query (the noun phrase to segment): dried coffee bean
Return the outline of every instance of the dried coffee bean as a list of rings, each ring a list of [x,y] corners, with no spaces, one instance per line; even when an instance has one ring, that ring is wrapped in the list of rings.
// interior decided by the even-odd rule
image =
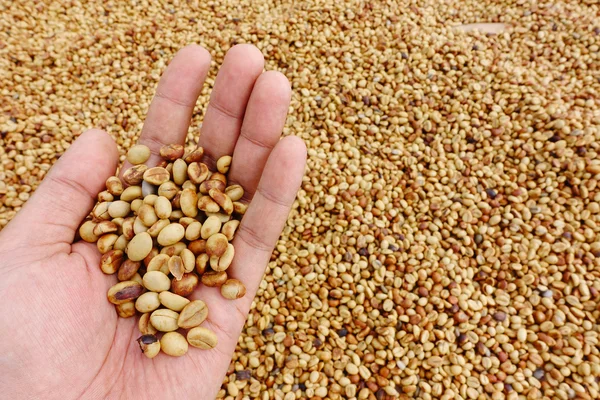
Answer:
[[[134,302],[132,301],[128,301],[126,302],[121,304],[115,305],[115,308],[119,317],[124,318],[129,318],[135,316],[135,309]]]
[[[195,260],[196,258],[193,253],[188,249],[186,248],[181,251],[180,256],[183,264],[184,270],[184,272],[191,272],[194,270],[195,266]]]
[[[93,231],[93,234],[99,237],[105,234],[110,233],[114,233],[118,231],[118,227],[114,222],[110,221],[101,221],[96,224]]]
[[[117,272],[124,260],[124,255],[123,251],[119,250],[111,250],[106,253],[102,255],[100,263],[100,268],[102,272],[109,275]]]
[[[200,239],[192,241],[188,244],[187,248],[196,256],[197,256],[205,252],[206,246],[206,240]]]
[[[113,233],[109,233],[109,234],[102,235],[97,241],[97,247],[100,253],[104,254],[113,249],[114,244],[118,238],[118,235],[117,235]]]
[[[133,229],[135,234],[139,234],[140,233],[145,232],[150,228],[144,224],[140,217],[136,217],[133,224]]]
[[[201,234],[201,230],[202,224],[198,221],[196,221],[191,223],[186,227],[185,234],[185,239],[189,241],[193,241],[199,239]]]
[[[232,157],[228,155],[226,155],[219,158],[216,163],[217,169],[220,173],[225,174],[228,172],[232,161]]]
[[[209,287],[217,287],[223,285],[227,280],[227,273],[223,271],[212,271],[206,272],[202,275],[202,284]]]
[[[222,226],[221,233],[223,233],[229,241],[232,241],[235,235],[235,233],[238,227],[239,227],[240,221],[236,220],[232,220],[227,222]]]
[[[121,200],[117,200],[112,202],[109,207],[108,210],[109,215],[113,218],[125,217],[129,215],[130,209],[130,203]]]
[[[107,295],[109,301],[114,304],[118,305],[135,299],[141,295],[144,291],[144,287],[137,282],[133,281],[124,281],[116,284],[109,289]]]
[[[159,298],[162,305],[174,311],[179,312],[191,301],[184,297],[173,293],[168,291],[164,291],[158,294]]]
[[[227,270],[232,263],[234,256],[234,247],[230,242],[227,246],[226,250],[217,260],[216,265],[213,265],[212,258],[217,256],[212,256],[210,260],[211,262],[211,266],[213,270],[218,271],[223,271]]]
[[[182,356],[186,354],[188,350],[188,343],[185,337],[177,332],[167,332],[161,339],[161,349],[165,354],[176,357]]]
[[[246,288],[243,283],[236,279],[228,279],[221,287],[221,292],[222,296],[228,299],[238,299],[242,297],[246,294]]]
[[[159,300],[158,293],[152,292],[146,292],[138,297],[135,303],[135,309],[142,313],[146,313],[151,312],[159,308],[161,304]]]
[[[188,178],[187,173],[187,165],[185,161],[181,159],[177,159],[173,164],[172,176],[174,183],[178,185],[182,185]]]
[[[210,257],[205,253],[203,253],[198,256],[195,261],[195,266],[197,273],[201,275],[205,273],[206,271],[207,266],[209,262]]]
[[[107,189],[107,191],[113,195],[114,196],[120,196],[123,192],[123,188],[124,190],[121,180],[116,176],[110,176],[106,181],[105,185]]]
[[[193,190],[189,189],[184,189],[181,193],[180,199],[179,199],[181,211],[187,216],[193,218],[197,216],[198,212],[198,206],[197,208],[198,199],[196,194]]]
[[[165,291],[170,289],[171,283],[167,275],[160,271],[150,271],[145,273],[142,279],[145,288],[154,292],[160,292]]]
[[[242,198],[244,194],[244,190],[241,186],[236,184],[237,185],[232,185],[226,188],[225,193],[233,202],[238,201]]]
[[[140,186],[134,185],[136,186],[130,186],[124,189],[119,199],[130,203],[134,200],[143,198],[142,189]]]
[[[171,282],[171,292],[186,297],[192,294],[199,284],[199,280],[197,275],[193,273],[185,273],[180,281],[174,278],[173,278]]]
[[[137,234],[132,238],[127,247],[127,254],[129,258],[134,261],[138,261],[142,260],[149,254],[153,247],[152,238],[147,232],[142,232]]]
[[[108,213],[108,209],[110,205],[110,202],[101,202],[96,205],[92,211],[92,215],[95,221],[96,222],[97,222],[110,219],[110,214]]]
[[[153,335],[157,333],[158,332],[156,328],[154,328],[150,322],[150,318],[151,314],[149,313],[145,313],[143,314],[142,314],[138,322],[138,328],[140,332],[144,335],[148,335],[149,334]]]
[[[204,150],[202,147],[198,147],[190,153],[184,157],[185,162],[189,164],[189,163],[200,162],[202,159],[204,154]]]
[[[181,280],[182,277],[185,271],[184,270],[183,262],[180,256],[176,255],[172,255],[174,256],[171,256],[168,262],[168,266],[169,270],[173,276],[176,280]]]
[[[172,209],[171,202],[166,197],[162,196],[158,196],[158,197],[155,202],[154,205],[155,212],[158,218],[163,219],[167,219],[169,218],[172,211]]]
[[[208,308],[205,303],[201,300],[194,300],[189,303],[184,307],[179,315],[178,322],[178,326],[181,328],[187,329],[195,327],[199,325],[207,319],[208,315]]]
[[[199,189],[200,193],[204,194],[208,194],[210,190],[214,188],[219,190],[224,193],[225,187],[225,183],[220,180],[213,179],[212,175],[211,178],[201,183]]]
[[[79,234],[81,238],[85,241],[90,243],[94,243],[98,240],[98,236],[93,233],[96,223],[91,221],[86,221],[80,226],[79,230]]]
[[[123,182],[130,186],[136,185],[140,185],[142,182],[144,173],[148,168],[145,164],[139,164],[141,165],[136,165],[130,168],[123,173]]]
[[[114,200],[114,196],[110,193],[107,191],[103,191],[99,193],[98,194],[97,198],[98,202],[111,202]]]
[[[143,354],[150,359],[155,357],[160,352],[161,348],[161,343],[156,336],[152,334],[143,335],[137,339],[137,341]]]
[[[204,163],[193,162],[188,165],[187,170],[187,174],[189,179],[193,184],[198,185],[205,181],[208,177],[210,172],[208,168]]]
[[[215,216],[213,216],[206,219],[202,226],[201,231],[201,235],[202,239],[207,239],[213,235],[219,232],[221,229],[222,224],[219,218]]]
[[[127,258],[121,265],[118,270],[117,277],[119,281],[125,281],[130,279],[136,274],[139,269],[141,265],[141,261],[134,261]]]
[[[189,344],[195,347],[206,350],[211,349],[217,346],[218,340],[216,334],[212,331],[206,328],[202,327],[196,327],[189,330],[187,334],[187,340]]]
[[[147,272],[155,271],[159,271],[166,275],[170,274],[169,273],[169,269],[168,264],[170,256],[166,254],[157,254],[147,265]]]
[[[174,182],[169,181],[160,185],[158,188],[157,194],[166,198],[169,200],[171,200],[176,196],[179,191],[179,189],[177,186]]]
[[[184,155],[184,147],[179,144],[168,144],[162,146],[159,152],[161,157],[165,160],[170,161],[174,161],[180,158]]]
[[[233,210],[233,203],[229,197],[225,193],[215,188],[209,189],[209,195],[223,210],[227,214],[232,214]]]
[[[150,236],[154,238],[158,236],[163,229],[171,223],[168,219],[161,219],[157,221],[150,227],[149,227],[147,231]]]
[[[198,205],[198,209],[207,212],[219,212],[220,210],[220,206],[210,196],[204,195],[204,196],[199,197],[197,207]]]
[[[161,251],[161,254],[166,254],[170,256],[176,255],[180,255],[183,250],[187,247],[185,243],[183,242],[178,242],[173,245],[169,246],[163,247]]]
[[[246,204],[239,202],[233,202],[233,204],[234,212],[241,215],[244,215],[246,211],[248,206]]]
[[[129,241],[124,235],[120,235],[115,242],[113,246],[113,249],[116,250],[120,250],[124,252],[129,242]]]
[[[153,327],[162,332],[168,332],[177,330],[178,328],[177,322],[179,315],[177,312],[167,309],[159,309],[152,312],[150,317],[150,321]]]
[[[143,164],[150,158],[151,152],[149,148],[144,145],[138,144],[131,147],[127,153],[126,159],[133,165]]]
[[[170,177],[169,172],[165,168],[159,167],[153,167],[146,170],[143,175],[143,180],[153,185],[157,186],[169,181]]]
[[[143,204],[137,212],[138,217],[146,227],[152,226],[158,219],[158,218],[155,212],[154,207],[148,204]]]
[[[219,257],[224,254],[228,246],[228,242],[227,238],[224,234],[220,233],[215,233],[208,238],[206,244],[206,253],[210,256],[215,256]]]
[[[180,241],[185,235],[185,230],[181,224],[176,223],[172,223],[161,230],[157,238],[158,243],[162,246],[169,246],[174,244]]]
[[[142,199],[143,203],[154,207],[155,203],[159,196],[155,194],[148,194]]]

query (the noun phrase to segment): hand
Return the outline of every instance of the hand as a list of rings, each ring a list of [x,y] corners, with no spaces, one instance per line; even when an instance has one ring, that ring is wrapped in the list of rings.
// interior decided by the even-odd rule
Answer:
[[[246,283],[247,296],[234,301],[224,299],[217,288],[199,287],[192,297],[204,300],[209,307],[209,318],[202,325],[216,332],[220,344],[213,350],[190,349],[184,357],[174,358],[161,353],[155,359],[146,359],[135,340],[139,335],[136,318],[118,318],[113,305],[106,298],[107,289],[116,283],[116,277],[104,275],[99,268],[100,254],[93,244],[73,241],[79,225],[94,205],[97,193],[103,189],[105,181],[116,169],[118,158],[115,142],[104,132],[93,129],[81,135],[55,165],[30,200],[0,234],[0,294],[2,301],[0,316],[0,373],[2,377],[2,397],[11,399],[32,398],[101,398],[214,399],[221,385],[253,299],[302,179],[306,158],[306,147],[299,138],[289,137],[279,140],[288,109],[291,93],[289,81],[279,72],[263,72],[263,56],[257,48],[240,44],[229,51],[218,74],[202,127],[199,145],[203,147],[209,164],[222,155],[233,154],[230,178],[246,189],[245,201],[252,201],[234,240],[236,255],[228,273]],[[139,142],[151,148],[153,154],[147,165],[157,164],[159,147],[169,143],[184,143],[194,107],[210,65],[210,53],[198,46],[188,46],[177,54],[162,77],[149,110]]]

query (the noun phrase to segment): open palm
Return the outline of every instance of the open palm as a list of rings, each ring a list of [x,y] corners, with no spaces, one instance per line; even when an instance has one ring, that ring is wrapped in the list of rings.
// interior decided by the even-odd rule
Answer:
[[[290,102],[290,85],[284,76],[276,72],[263,72],[263,57],[253,46],[239,45],[229,51],[219,72],[203,124],[199,143],[205,150],[205,161],[210,167],[222,155],[233,154],[229,179],[245,188],[244,202],[252,202],[233,241],[237,253],[228,274],[246,283],[247,296],[233,301],[222,298],[219,289],[200,286],[191,297],[204,300],[209,308],[209,317],[203,325],[217,333],[219,345],[211,350],[191,349],[184,357],[174,358],[163,354],[148,360],[141,352],[135,340],[139,335],[136,318],[118,318],[113,305],[106,300],[107,289],[116,283],[116,277],[104,275],[99,268],[100,255],[93,243],[73,242],[78,226],[91,209],[107,177],[114,173],[118,159],[116,145],[106,133],[95,129],[84,133],[59,160],[24,208],[0,234],[0,339],[0,375],[3,381],[2,398],[174,398],[213,399],[219,390],[253,299],[276,241],[280,234],[301,181],[306,157],[305,144],[295,136],[279,140]],[[147,117],[139,142],[151,148],[153,154],[147,165],[158,164],[158,151],[163,144],[184,143],[194,107],[210,65],[210,54],[200,46],[188,46],[177,54],[162,77]]]

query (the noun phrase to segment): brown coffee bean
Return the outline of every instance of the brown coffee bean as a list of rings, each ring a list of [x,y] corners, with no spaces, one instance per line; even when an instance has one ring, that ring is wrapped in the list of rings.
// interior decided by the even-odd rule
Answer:
[[[149,313],[146,313],[142,314],[138,322],[138,328],[140,332],[144,335],[148,335],[149,334],[153,335],[157,333],[158,331],[154,328],[150,322],[150,318],[151,314]]]
[[[208,177],[210,172],[208,168],[204,163],[193,162],[188,165],[187,174],[189,179],[193,184],[198,185],[205,181]]]
[[[247,204],[246,204],[239,202],[233,202],[233,204],[234,212],[241,215],[244,215],[248,207]]]
[[[198,200],[198,209],[199,209],[206,212],[220,212],[220,205],[209,196],[206,195],[201,197]]]
[[[223,210],[227,214],[232,214],[233,210],[233,203],[229,197],[225,193],[215,188],[209,189],[209,195]]]
[[[161,251],[161,254],[166,254],[170,256],[176,255],[180,255],[182,251],[186,248],[186,244],[183,242],[178,242],[173,245],[169,246],[163,247]]]
[[[179,144],[168,144],[162,146],[159,152],[161,157],[165,160],[170,161],[174,161],[180,158],[184,155],[184,147]]]
[[[195,266],[197,273],[201,275],[205,273],[210,258],[207,253],[203,253],[198,256],[195,261]]]
[[[113,233],[109,233],[109,234],[102,235],[97,241],[97,247],[100,253],[104,254],[113,249],[114,244],[118,238],[118,235],[117,235]]]
[[[159,167],[153,167],[146,170],[143,175],[143,180],[153,185],[157,186],[169,181],[170,177],[169,172],[165,168]]]
[[[161,343],[156,336],[152,334],[143,335],[137,339],[137,341],[143,354],[150,359],[155,357],[160,352],[161,348]]]
[[[238,299],[242,297],[246,294],[246,288],[243,283],[236,279],[228,279],[221,287],[221,292],[222,296],[228,299]]]
[[[227,238],[224,234],[220,233],[215,233],[208,238],[206,244],[206,253],[210,256],[215,256],[219,257],[224,254],[227,248],[228,242]]]
[[[217,287],[223,285],[227,280],[227,273],[223,271],[212,271],[206,272],[202,275],[202,284],[209,287]]]
[[[206,246],[206,240],[200,239],[192,241],[188,244],[187,248],[196,256],[197,256],[205,252]]]
[[[174,278],[173,278],[171,282],[171,292],[172,292],[178,295],[186,297],[192,294],[199,284],[199,280],[197,275],[193,273],[185,273],[180,281]]]
[[[123,186],[121,180],[116,176],[110,176],[106,181],[105,185],[106,187],[108,192],[110,193],[114,196],[120,196],[123,192]]]
[[[145,164],[139,164],[141,165],[136,165],[130,168],[123,173],[123,182],[130,186],[136,185],[140,185],[142,182],[144,173],[148,168]]]
[[[152,226],[148,228],[147,232],[151,237],[156,238],[164,228],[170,224],[170,221],[167,219],[161,219],[157,221],[152,225]]]
[[[211,264],[212,269],[216,271],[223,271],[227,270],[232,263],[234,256],[234,247],[230,242],[227,246],[226,251],[219,257],[217,259],[216,265],[213,265],[213,260],[212,260],[214,256],[210,258]]]
[[[133,261],[128,259],[123,262],[118,270],[117,277],[119,281],[125,281],[130,279],[136,274],[139,269],[141,265],[141,261]]]
[[[115,273],[120,267],[124,259],[124,255],[123,251],[119,250],[111,250],[106,253],[102,255],[100,263],[100,268],[102,272],[109,275]]]
[[[204,154],[204,150],[202,147],[198,147],[190,153],[184,157],[185,162],[189,164],[192,163],[201,161]]]
[[[232,241],[235,235],[235,233],[238,227],[239,227],[240,221],[236,220],[232,220],[223,224],[221,231],[226,237],[228,241]]]
[[[184,269],[183,262],[180,256],[176,255],[172,256],[171,256],[168,262],[168,266],[169,270],[173,276],[176,280],[181,280],[181,277],[182,279],[184,273]]]
[[[116,284],[109,289],[107,295],[109,301],[114,304],[118,305],[137,298],[145,291],[143,286],[137,282],[131,281],[124,281]]]
[[[211,178],[201,183],[199,189],[200,193],[204,194],[208,194],[210,189],[214,188],[220,190],[222,193],[225,189],[225,183],[220,180],[213,179],[212,175]]]

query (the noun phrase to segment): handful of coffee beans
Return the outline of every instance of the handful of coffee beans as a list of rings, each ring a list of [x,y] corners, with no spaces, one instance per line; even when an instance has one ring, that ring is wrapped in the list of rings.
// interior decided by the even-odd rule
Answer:
[[[107,295],[108,301],[114,304],[119,317],[128,318],[140,313],[139,328],[142,336],[137,340],[143,353],[151,359],[161,351],[172,356],[183,356],[188,351],[188,343],[201,349],[210,349],[217,345],[216,333],[200,326],[208,316],[208,308],[202,300],[187,300],[200,283],[210,287],[220,287],[221,295],[228,299],[237,299],[245,296],[246,288],[242,282],[228,277],[227,270],[233,261],[235,250],[232,241],[248,205],[241,202],[245,190],[239,185],[227,185],[227,175],[232,161],[232,156],[223,156],[216,161],[217,171],[212,171],[201,161],[205,151],[200,147],[185,155],[183,145],[164,145],[159,151],[163,160],[158,166],[150,168],[144,164],[150,157],[150,149],[143,145],[135,145],[128,152],[127,159],[133,166],[124,172],[121,178],[113,176],[106,180],[106,189],[98,194],[98,202],[78,232],[84,241],[96,243],[101,255],[100,269],[106,274],[116,274],[119,282],[110,288]],[[189,329],[186,339],[177,329]],[[157,332],[164,332],[162,339],[158,339]]]

